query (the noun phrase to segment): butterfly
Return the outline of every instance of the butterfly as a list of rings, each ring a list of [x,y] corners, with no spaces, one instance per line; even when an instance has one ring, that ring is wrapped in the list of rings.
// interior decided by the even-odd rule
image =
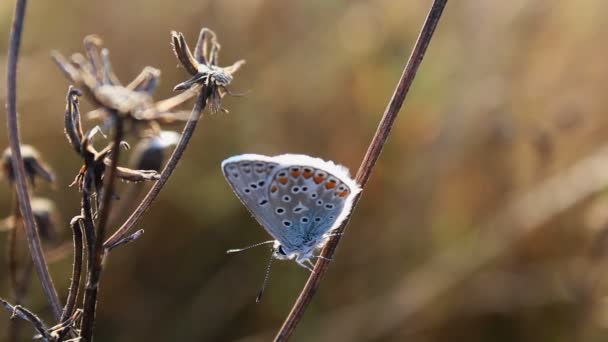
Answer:
[[[314,252],[323,247],[332,233],[348,216],[352,208],[354,198],[362,189],[349,175],[348,169],[332,162],[300,154],[286,154],[275,156],[267,156],[255,154],[242,154],[225,159],[221,165],[225,177],[237,196],[257,221],[261,224],[274,240],[263,242],[243,249],[227,251],[236,252],[264,244],[273,244],[272,258],[283,260],[295,260],[299,265],[312,271],[313,264],[309,259],[320,258]]]

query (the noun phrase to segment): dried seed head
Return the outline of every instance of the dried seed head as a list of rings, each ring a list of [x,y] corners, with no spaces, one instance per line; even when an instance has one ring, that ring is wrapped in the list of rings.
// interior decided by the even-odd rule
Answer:
[[[151,170],[160,171],[164,160],[164,150],[168,147],[175,145],[180,140],[180,134],[172,131],[161,131],[160,134],[144,138],[139,141],[135,147],[131,156],[129,163],[130,166],[136,169],[143,170]]]
[[[49,182],[54,182],[55,177],[50,169],[42,160],[38,151],[30,145],[21,145],[21,152],[25,168],[26,174],[33,186],[35,186],[35,178],[40,177]],[[2,169],[5,176],[11,183],[14,182],[14,175],[11,157],[12,153],[10,148],[6,148],[3,153],[2,160]]]
[[[218,66],[218,58],[221,47],[217,40],[216,34],[209,29],[203,28],[200,32],[198,40],[193,55],[187,45],[183,34],[173,31],[171,34],[174,53],[180,63],[193,77],[175,86],[173,90],[178,91],[191,89],[198,86],[201,87],[201,91],[207,91],[210,95],[207,103],[212,113],[222,110],[221,105],[221,98],[228,92],[227,88],[233,80],[233,75],[246,61],[240,60],[228,67],[222,67]]]
[[[40,236],[44,241],[53,243],[58,242],[58,233],[56,228],[57,214],[54,203],[49,199],[37,197],[32,199],[31,203],[34,216],[36,221]]]

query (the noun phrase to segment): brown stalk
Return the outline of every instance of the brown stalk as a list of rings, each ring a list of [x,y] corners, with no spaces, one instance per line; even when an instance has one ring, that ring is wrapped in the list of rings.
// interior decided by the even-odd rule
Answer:
[[[16,191],[12,191],[12,216],[10,217],[12,228],[9,233],[8,240],[8,259],[9,281],[13,291],[15,305],[19,305],[22,304],[22,294],[20,290],[20,284],[18,271],[19,267],[17,252],[17,242],[19,238],[19,229],[21,229],[21,220],[18,199]],[[9,326],[8,336],[7,341],[18,341],[21,321],[13,321]]]
[[[370,176],[374,166],[390,133],[392,127],[424,56],[446,4],[448,0],[435,0],[430,10],[398,84],[385,111],[356,176],[356,181],[364,188]],[[283,325],[275,337],[275,341],[286,341],[291,337],[317,290],[335,252],[336,248],[342,237],[349,218],[336,230],[336,234],[332,236],[322,251],[323,258],[319,258],[312,273]],[[353,208],[358,204],[361,193],[354,199]]]
[[[76,302],[80,286],[81,275],[83,259],[83,235],[81,223],[84,219],[81,215],[73,218],[70,224],[72,230],[73,236],[74,257],[71,281],[65,305],[60,322],[64,322],[72,316],[76,308]]]
[[[115,130],[111,155],[111,164],[109,169],[104,178],[102,202],[99,211],[99,219],[97,225],[97,231],[94,238],[94,243],[88,242],[89,246],[89,257],[87,283],[85,289],[81,330],[81,335],[82,341],[89,342],[93,340],[93,334],[95,322],[97,301],[99,286],[105,254],[105,250],[103,246],[103,241],[111,207],[118,164],[120,148],[124,132],[122,118],[115,114],[114,117],[114,126]]]
[[[175,169],[184,152],[187,147],[196,127],[202,112],[204,110],[207,100],[211,93],[212,87],[204,87],[201,91],[192,110],[190,117],[184,128],[180,139],[166,165],[160,174],[160,178],[150,189],[142,201],[130,216],[123,224],[104,244],[104,248],[109,248],[125,237],[129,232],[139,221],[143,215],[149,208],[156,197],[162,189]]]
[[[7,81],[6,94],[7,102],[6,107],[9,144],[11,149],[11,163],[14,169],[16,191],[18,196],[19,206],[22,215],[31,256],[46,298],[49,303],[54,316],[57,320],[61,317],[62,307],[48,268],[42,248],[32,210],[26,182],[26,177],[21,150],[16,103],[17,103],[16,85],[17,67],[27,0],[16,0],[15,8],[9,42],[7,64]]]

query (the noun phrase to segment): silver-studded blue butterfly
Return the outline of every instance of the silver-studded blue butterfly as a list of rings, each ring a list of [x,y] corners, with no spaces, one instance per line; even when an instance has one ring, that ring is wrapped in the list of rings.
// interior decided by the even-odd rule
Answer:
[[[231,157],[222,162],[222,170],[228,182],[240,200],[256,219],[274,239],[263,243],[274,243],[272,257],[283,260],[294,259],[302,267],[312,270],[311,258],[317,257],[314,253],[317,249],[322,248],[332,233],[347,217],[351,210],[354,197],[361,190],[359,186],[349,175],[348,169],[332,162],[304,155],[294,154],[285,154],[272,157],[254,154],[244,154]]]

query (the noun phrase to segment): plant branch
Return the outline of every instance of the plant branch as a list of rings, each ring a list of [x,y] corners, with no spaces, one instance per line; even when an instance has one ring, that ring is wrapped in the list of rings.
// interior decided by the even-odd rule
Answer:
[[[424,56],[446,4],[448,0],[435,0],[430,10],[398,84],[385,111],[356,176],[356,181],[364,188],[370,176],[374,166],[390,133],[392,127]],[[312,273],[304,287],[300,295],[275,338],[275,341],[286,341],[291,337],[318,288],[339,243],[349,219],[348,217],[337,230],[336,234],[332,236],[322,251],[323,258],[319,258]],[[354,198],[353,210],[360,199],[361,193]]]
[[[119,157],[120,147],[124,132],[123,119],[114,113],[114,126],[115,130],[111,154],[111,165],[104,178],[102,194],[102,202],[99,211],[99,219],[97,225],[97,231],[94,238],[94,243],[88,242],[89,250],[88,274],[83,307],[83,314],[81,330],[82,341],[89,342],[93,340],[93,334],[95,321],[98,292],[105,254],[105,250],[103,246],[103,240],[108,219],[111,208]],[[89,213],[91,208],[87,208]],[[97,196],[101,196],[98,192]]]
[[[81,216],[75,216],[70,223],[73,235],[74,258],[73,265],[72,276],[67,298],[60,322],[64,322],[72,316],[76,308],[76,302],[80,286],[81,275],[83,259],[83,235],[81,222],[85,219]]]
[[[54,315],[57,320],[61,317],[61,304],[48,269],[35,222],[28,193],[24,165],[21,150],[16,103],[17,103],[16,84],[17,67],[24,19],[27,2],[26,0],[16,0],[16,3],[8,48],[6,97],[7,101],[6,108],[9,143],[11,150],[11,162],[15,176],[15,183],[29,247],[32,258],[45,295]]]
[[[11,219],[11,229],[10,229],[7,241],[8,261],[8,272],[10,285],[13,291],[15,303],[17,305],[21,304],[19,292],[18,270],[17,249],[18,231],[21,220],[18,199],[16,191],[12,191],[13,196],[12,206],[13,206]]]
[[[123,224],[104,244],[104,248],[108,248],[114,245],[126,236],[129,232],[140,220],[143,215],[149,208],[172,174],[187,147],[196,127],[202,112],[206,105],[207,100],[211,93],[211,87],[204,87],[199,95],[193,108],[189,119],[184,127],[182,134],[178,143],[164,168],[161,173],[160,178],[152,187],[148,192],[142,201],[130,216]]]

